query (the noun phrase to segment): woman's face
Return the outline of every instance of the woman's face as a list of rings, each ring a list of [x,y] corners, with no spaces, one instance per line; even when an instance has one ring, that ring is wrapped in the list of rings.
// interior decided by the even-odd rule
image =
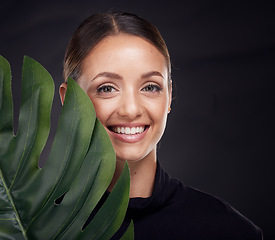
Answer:
[[[164,131],[171,98],[168,88],[167,67],[164,56],[152,45],[141,38],[135,36],[124,34],[104,38],[89,54],[84,60],[81,77],[79,79],[78,83],[90,98],[93,103],[97,117],[106,129],[116,153],[117,160],[138,161],[150,156],[156,157],[156,146],[160,139]]]

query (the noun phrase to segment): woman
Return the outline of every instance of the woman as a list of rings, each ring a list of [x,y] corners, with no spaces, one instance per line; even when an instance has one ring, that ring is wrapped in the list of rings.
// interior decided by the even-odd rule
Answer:
[[[74,33],[67,49],[64,64],[64,73],[65,81],[69,75],[76,80],[92,101],[98,118],[105,128],[110,138],[116,153],[116,170],[108,191],[111,191],[119,176],[126,160],[128,163],[131,177],[130,196],[130,202],[125,220],[120,230],[113,238],[117,239],[124,233],[130,220],[134,219],[135,233],[135,239],[262,239],[261,230],[231,207],[224,201],[186,186],[169,176],[161,167],[157,161],[156,146],[163,134],[170,109],[172,94],[171,66],[168,50],[158,30],[151,24],[135,15],[126,13],[100,13],[92,16],[85,20]],[[61,85],[60,90],[61,101],[64,101],[67,86],[66,82]]]

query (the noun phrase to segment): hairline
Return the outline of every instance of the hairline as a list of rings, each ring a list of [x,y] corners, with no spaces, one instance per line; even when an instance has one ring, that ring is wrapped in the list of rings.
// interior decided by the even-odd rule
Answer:
[[[77,77],[78,78],[74,79],[77,83],[80,77],[81,77],[84,63],[85,60],[97,46],[99,44],[108,38],[113,37],[115,37],[121,35],[126,35],[130,36],[137,37],[145,41],[151,45],[158,50],[159,53],[163,56],[166,63],[167,71],[167,78],[169,85],[171,81],[170,72],[171,74],[171,62],[167,60],[166,56],[165,56],[155,44],[147,38],[144,37],[137,34],[134,34],[119,30],[117,30],[117,26],[115,24],[114,29],[115,27],[115,31],[108,34],[101,39],[94,45],[85,52],[87,53],[83,55],[83,59],[80,62],[78,68]],[[66,82],[67,82],[66,78],[65,81]]]

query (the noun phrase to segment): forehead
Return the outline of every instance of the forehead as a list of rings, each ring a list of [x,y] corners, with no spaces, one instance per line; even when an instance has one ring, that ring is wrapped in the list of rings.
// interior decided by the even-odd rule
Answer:
[[[95,46],[83,61],[82,74],[93,69],[103,69],[106,71],[108,67],[110,71],[111,70],[115,70],[117,68],[126,67],[135,69],[139,67],[145,70],[152,70],[152,68],[162,69],[167,68],[165,58],[159,50],[153,45],[147,41],[142,38],[136,36],[125,34],[118,34],[120,35],[110,36],[106,37]]]

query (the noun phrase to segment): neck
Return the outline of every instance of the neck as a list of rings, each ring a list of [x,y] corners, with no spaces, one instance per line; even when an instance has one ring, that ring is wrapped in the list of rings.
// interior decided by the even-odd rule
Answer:
[[[152,194],[153,189],[156,170],[156,155],[155,151],[153,151],[147,155],[144,159],[137,161],[128,161],[128,164],[130,172],[130,198],[140,197],[147,198],[145,197],[150,197]],[[111,183],[108,188],[108,192],[112,190],[120,175],[123,169],[125,162],[125,160],[121,160],[117,159],[116,164],[116,169],[112,180]]]

